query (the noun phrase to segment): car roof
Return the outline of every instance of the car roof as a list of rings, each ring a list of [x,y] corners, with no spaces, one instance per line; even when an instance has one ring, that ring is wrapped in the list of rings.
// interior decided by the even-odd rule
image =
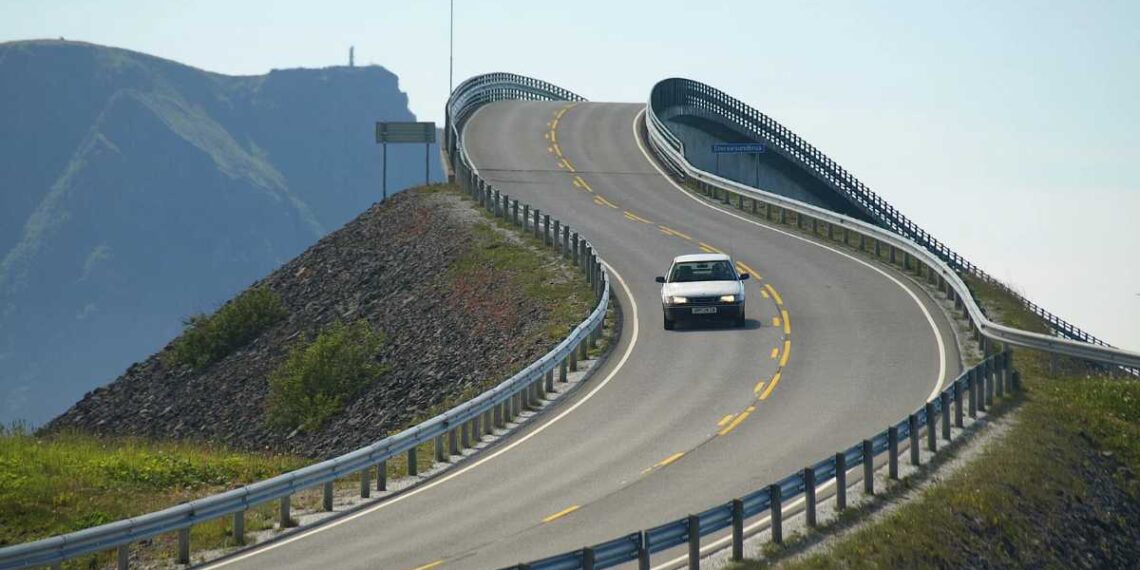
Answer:
[[[685,262],[692,262],[725,261],[729,261],[730,259],[728,255],[719,253],[704,253],[700,254],[688,254],[675,257],[673,261],[674,263]]]

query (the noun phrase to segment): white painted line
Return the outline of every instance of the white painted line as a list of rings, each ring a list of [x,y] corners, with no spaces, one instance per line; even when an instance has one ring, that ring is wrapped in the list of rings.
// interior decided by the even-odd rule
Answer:
[[[879,268],[857,257],[819,242],[752,220],[728,210],[710,204],[698,198],[677,183],[665,172],[661,169],[642,143],[637,128],[638,120],[646,114],[643,108],[635,117],[631,127],[636,144],[650,165],[677,191],[701,205],[761,228],[787,236],[824,249],[863,265],[885,277],[906,292],[919,307],[935,335],[939,358],[939,371],[931,393],[926,401],[931,401],[937,397],[945,381],[946,373],[946,349],[943,337],[929,310],[914,292],[893,276]]]

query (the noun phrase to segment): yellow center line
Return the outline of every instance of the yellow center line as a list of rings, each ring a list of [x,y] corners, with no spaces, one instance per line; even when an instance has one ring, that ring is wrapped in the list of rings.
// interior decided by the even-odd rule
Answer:
[[[607,206],[614,209],[618,209],[618,206],[609,201],[601,195],[595,195],[594,200],[596,204],[600,205]]]
[[[735,414],[728,414],[723,417],[718,423],[718,427],[722,427],[731,420],[735,417]]]
[[[782,309],[781,314],[783,321],[783,327],[785,335],[789,335],[791,332],[791,327],[788,313],[786,309]]]
[[[551,123],[551,132],[554,133],[558,130],[557,129],[559,119],[556,117]]]
[[[574,180],[583,188],[590,192],[595,192],[586,181],[579,176],[575,174]]]
[[[659,468],[664,467],[676,461],[682,457],[686,452],[678,452],[671,455],[654,465],[655,468]]]
[[[581,507],[578,505],[573,505],[569,507],[558,512],[548,516],[542,519],[542,523],[548,523],[565,516],[579,509]]]
[[[682,238],[689,241],[693,241],[692,237],[686,234],[679,232],[668,227],[663,225],[659,225],[658,227],[661,232],[666,234]]]
[[[411,570],[429,570],[437,567],[443,564],[444,560],[437,560],[437,561],[417,567]]]
[[[782,355],[780,359],[780,368],[786,366],[789,358],[791,345],[791,340],[785,340],[784,342]]]
[[[781,375],[781,371],[777,371],[774,375],[768,386],[759,397],[760,401],[766,399],[771,393],[779,382]]]
[[[703,252],[708,253],[716,253],[716,251],[710,248],[703,245],[701,245],[700,248]]]
[[[624,212],[627,218],[632,219],[630,220],[636,221],[647,224],[651,224],[652,222],[633,213],[628,210]]]
[[[762,297],[768,299],[766,298],[770,298],[770,297],[767,291],[762,289],[761,292]]]
[[[563,155],[559,145],[556,142],[552,145],[553,151],[557,156],[562,157]]]
[[[743,262],[738,261],[737,263],[739,267],[742,267],[745,272],[751,275],[751,277],[759,281],[761,278],[760,274],[752,268]]]
[[[765,289],[771,294],[772,298],[776,301],[777,305],[783,305],[782,299],[776,290],[772,286],[769,282],[765,284]]]
[[[779,348],[777,347],[773,347],[771,351],[770,359],[776,359],[779,353]]]
[[[780,325],[780,318],[778,317],[773,317],[772,320],[772,326],[777,327],[781,326]]]
[[[557,133],[556,131],[552,129],[549,134],[549,137],[552,143],[557,143]]]
[[[764,384],[766,383],[766,379],[760,379],[754,388],[754,392],[755,394],[759,394],[763,388]]]
[[[717,435],[724,436],[733,430],[745,420],[750,415],[752,408],[745,410],[734,419],[726,426],[719,431]]]
[[[723,253],[722,251],[714,247],[703,242],[698,242],[700,247],[703,249],[707,249],[711,253]]]

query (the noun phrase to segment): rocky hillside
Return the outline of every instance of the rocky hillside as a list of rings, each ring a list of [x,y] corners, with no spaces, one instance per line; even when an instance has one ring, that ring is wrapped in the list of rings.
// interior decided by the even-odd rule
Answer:
[[[556,258],[507,230],[493,229],[486,218],[449,189],[432,188],[404,193],[366,212],[253,286],[263,286],[280,296],[288,315],[244,347],[201,370],[168,364],[172,344],[129,370],[110,385],[95,390],[44,429],[76,429],[99,434],[206,440],[246,450],[272,450],[322,458],[354,449],[403,427],[449,400],[498,382],[547,351],[592,309],[589,289],[577,274]],[[267,377],[282,363],[291,344],[327,329],[336,321],[351,322],[363,319],[388,337],[378,357],[388,370],[321,428],[309,431],[275,430],[265,423]]]
[[[75,42],[31,41],[0,44],[0,249],[0,424],[19,419],[38,424],[67,408],[87,390],[104,383],[178,333],[183,317],[214,306],[365,210],[379,195],[380,163],[372,127],[376,120],[414,120],[395,75],[379,66],[278,70],[259,76],[230,77],[134,52]],[[423,148],[416,144],[389,148],[389,189],[424,183]],[[432,152],[432,172],[439,176],[437,153]]]

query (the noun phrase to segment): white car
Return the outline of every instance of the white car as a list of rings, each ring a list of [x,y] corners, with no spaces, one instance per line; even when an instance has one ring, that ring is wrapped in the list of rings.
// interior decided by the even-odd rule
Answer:
[[[734,263],[727,254],[692,254],[675,257],[666,277],[656,277],[657,283],[662,283],[661,293],[665,330],[672,330],[678,321],[692,321],[706,319],[731,319],[736,327],[743,327],[745,323],[745,290],[743,281],[749,279],[748,273],[737,273]]]

